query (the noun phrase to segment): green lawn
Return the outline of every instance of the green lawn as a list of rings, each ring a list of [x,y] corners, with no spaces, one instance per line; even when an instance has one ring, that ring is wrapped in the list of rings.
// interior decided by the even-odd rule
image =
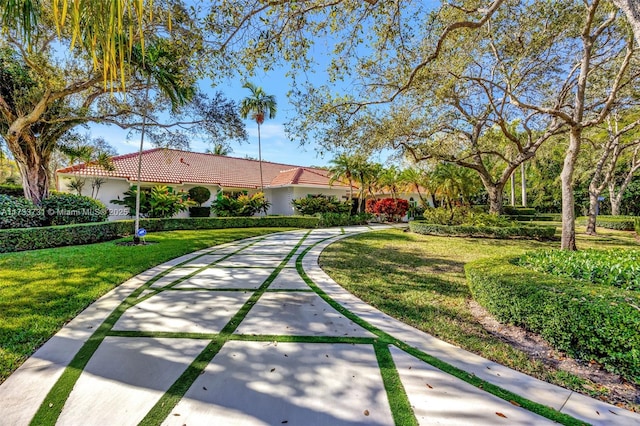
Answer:
[[[466,281],[463,268],[465,263],[480,258],[522,253],[533,249],[558,247],[560,243],[519,240],[498,240],[425,236],[397,230],[388,230],[350,237],[329,246],[321,255],[320,262],[323,269],[335,280],[352,293],[391,316],[431,334],[489,359],[547,381],[595,395],[599,392],[607,392],[598,386],[562,371],[552,369],[489,334],[473,316],[468,303],[471,297]],[[578,235],[578,248],[598,248],[629,247],[638,248],[638,243],[632,233],[599,229],[600,235],[593,237]]]
[[[212,230],[178,231],[153,234],[148,240],[158,243],[144,246],[120,246],[114,241],[90,245],[66,247],[5,254],[0,254],[0,384],[29,356],[65,324],[98,298],[129,278],[156,265],[190,252],[231,241],[286,230],[270,228]]]

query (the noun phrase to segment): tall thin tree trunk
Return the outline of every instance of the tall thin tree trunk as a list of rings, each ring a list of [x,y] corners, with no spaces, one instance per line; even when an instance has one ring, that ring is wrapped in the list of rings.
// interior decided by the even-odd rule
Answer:
[[[521,169],[521,198],[522,206],[525,207],[527,206],[527,189],[526,172],[525,163],[523,162],[520,167]]]
[[[515,186],[516,182],[515,175],[515,171],[513,171],[510,177],[510,187],[511,193],[510,202],[511,206],[515,206],[515,201],[516,195]]]
[[[573,179],[576,163],[580,149],[581,139],[581,129],[573,127],[570,132],[569,145],[565,156],[563,168],[561,174],[562,206],[562,220],[561,243],[561,249],[577,251],[575,229],[575,208],[573,184]]]
[[[260,124],[258,121],[258,133],[259,153],[259,166],[260,176],[261,192],[265,193],[264,192],[263,171],[262,166],[261,145],[261,144]]]
[[[586,234],[589,235],[596,235],[597,218],[598,210],[598,199],[599,193],[592,191],[592,184],[590,184],[589,191],[589,206],[587,223]]]
[[[614,190],[615,190],[613,182],[611,182],[609,186],[610,201],[611,207],[611,214],[615,216],[620,215],[622,197],[618,196],[623,192],[619,192],[616,196]]]

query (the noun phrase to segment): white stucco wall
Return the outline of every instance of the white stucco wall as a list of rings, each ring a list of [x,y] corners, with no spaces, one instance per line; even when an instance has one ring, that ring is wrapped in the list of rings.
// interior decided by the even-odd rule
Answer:
[[[109,210],[109,216],[108,220],[115,220],[130,219],[129,210],[127,207],[112,203],[111,200],[123,198],[124,194],[131,186],[135,186],[135,183],[131,183],[127,180],[122,178],[107,178],[107,180],[100,188],[96,198],[104,204]],[[197,186],[204,186],[210,190],[211,194],[210,199],[202,205],[209,206],[215,200],[219,187],[215,185],[183,184],[183,185],[167,184],[176,191],[187,191],[191,188]],[[76,193],[75,189],[70,189],[68,185],[73,176],[64,175],[58,175],[58,190],[62,192]],[[92,197],[91,178],[87,178],[81,195]],[[183,211],[174,217],[189,217],[189,211]],[[154,186],[159,185],[158,183],[148,184],[143,182],[141,187]]]
[[[282,188],[276,188],[265,190],[265,195],[271,204],[268,214],[281,215],[289,216],[294,214],[294,210],[291,202],[293,195],[293,187],[284,187]]]
[[[109,211],[109,220],[115,220],[130,219],[127,207],[111,203],[110,201],[119,197],[122,198],[123,194],[128,190],[130,186],[128,181],[124,179],[109,178],[100,188],[96,198],[104,204]],[[75,189],[70,189],[68,185],[73,176],[62,176],[58,175],[58,190],[62,192],[72,193],[76,193]],[[82,191],[82,195],[92,197],[91,178],[87,178],[86,183]]]

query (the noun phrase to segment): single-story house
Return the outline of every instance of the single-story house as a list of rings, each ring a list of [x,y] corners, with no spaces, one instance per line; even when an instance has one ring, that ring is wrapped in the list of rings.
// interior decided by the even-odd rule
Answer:
[[[219,193],[232,193],[243,192],[250,195],[260,191],[261,184],[260,173],[260,162],[256,160],[163,148],[142,151],[141,188],[165,185],[176,191],[186,191],[196,186],[204,186],[210,190],[211,197],[203,206],[209,206],[217,199]],[[328,170],[324,169],[262,161],[262,172],[265,197],[271,204],[267,214],[292,215],[296,213],[291,201],[296,199],[319,194],[335,197],[343,202],[349,199],[349,185],[339,181],[331,182]],[[137,186],[138,152],[112,157],[113,170],[107,170],[97,164],[85,163],[57,170],[56,175],[56,189],[61,192],[78,193],[70,184],[75,180],[84,180],[85,184],[81,191],[82,195],[90,196],[99,200],[108,207],[110,220],[126,219],[130,217],[128,208],[111,202],[112,200],[121,199],[132,186]],[[404,193],[399,196],[409,201],[410,205],[417,205],[423,193]],[[182,212],[177,217],[187,217],[189,212]],[[391,195],[377,194],[377,199]],[[357,188],[353,187],[353,194],[357,194]]]
[[[209,206],[219,193],[246,192],[250,195],[261,190],[260,163],[255,160],[163,148],[142,151],[141,187],[152,187],[158,185],[167,185],[175,191],[187,191],[194,186],[204,186],[211,191],[211,199],[202,205]],[[349,195],[349,185],[337,181],[330,183],[329,171],[323,169],[262,161],[262,170],[265,197],[271,204],[268,214],[290,215],[295,214],[291,201],[298,198],[321,194],[335,197],[340,200],[347,200]],[[109,220],[125,219],[129,217],[128,209],[118,204],[112,204],[111,200],[123,198],[123,194],[133,186],[137,186],[138,153],[133,153],[112,157],[113,170],[108,170],[91,163],[80,164],[58,170],[56,174],[56,185],[59,192],[78,192],[69,185],[73,180],[84,179],[86,183],[82,190],[82,195],[92,196],[106,205],[110,212]],[[102,182],[98,189],[94,183],[97,178]],[[189,212],[183,212],[178,216],[187,217]]]

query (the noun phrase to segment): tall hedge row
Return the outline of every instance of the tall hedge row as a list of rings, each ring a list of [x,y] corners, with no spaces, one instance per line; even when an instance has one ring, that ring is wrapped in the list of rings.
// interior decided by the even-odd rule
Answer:
[[[0,253],[47,248],[71,245],[88,244],[111,240],[133,234],[134,220],[128,220],[120,221],[32,228],[8,229],[0,229]],[[321,219],[314,217],[253,217],[231,218],[183,218],[161,219],[144,219],[140,221],[140,226],[150,232],[181,230],[236,228],[259,227],[280,227],[315,228],[319,226]]]
[[[585,361],[593,360],[604,365],[607,370],[619,373],[629,380],[640,384],[640,293],[632,291],[627,291],[606,286],[585,284],[584,282],[537,272],[515,265],[515,256],[495,259],[484,259],[468,263],[465,267],[466,276],[474,299],[502,322],[517,325],[540,334],[554,347]]]

